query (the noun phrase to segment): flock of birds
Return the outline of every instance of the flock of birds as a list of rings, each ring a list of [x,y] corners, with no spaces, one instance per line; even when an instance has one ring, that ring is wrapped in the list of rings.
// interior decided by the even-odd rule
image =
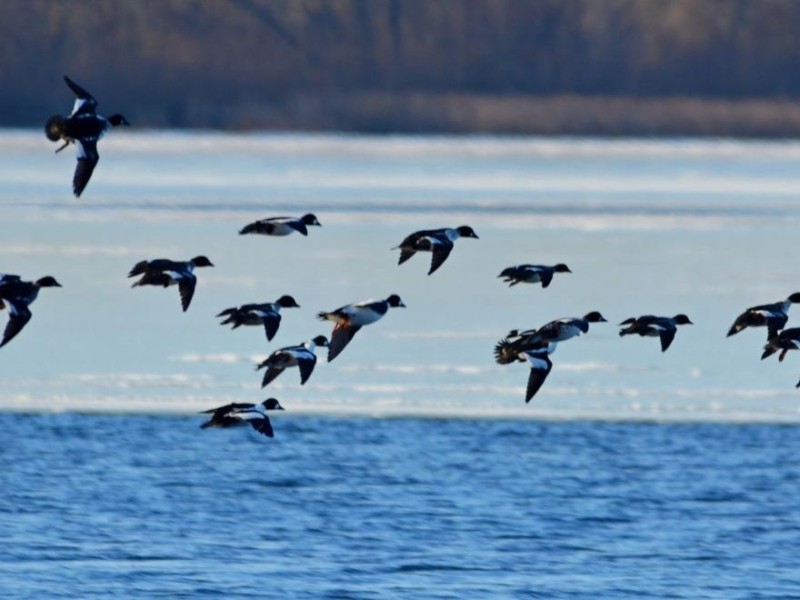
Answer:
[[[266,387],[288,368],[298,368],[301,386],[307,382],[317,362],[316,348],[328,347],[327,361],[331,362],[342,352],[362,328],[382,319],[391,308],[406,307],[397,293],[384,299],[352,303],[330,311],[317,313],[320,320],[334,322],[330,340],[322,335],[300,344],[277,349],[255,367],[264,370],[261,387]],[[592,311],[582,317],[557,319],[534,329],[511,331],[494,346],[495,361],[502,365],[527,361],[530,370],[524,399],[527,404],[543,385],[553,366],[550,358],[558,344],[588,332],[591,323],[608,322],[599,311]],[[85,189],[99,160],[97,142],[112,127],[130,124],[122,115],[116,114],[107,119],[97,114],[97,101],[89,92],[65,76],[65,81],[76,97],[70,116],[53,115],[45,123],[45,132],[49,140],[63,142],[56,153],[73,143],[76,149],[77,163],[73,179],[73,193],[78,198]],[[768,333],[762,359],[778,352],[781,362],[789,350],[800,350],[800,328],[785,329],[791,304],[800,302],[800,293],[794,293],[783,301],[751,307],[738,316],[727,335],[731,336],[749,327],[766,327]],[[137,262],[127,275],[138,278],[131,287],[150,286],[165,287],[177,285],[183,311],[188,310],[197,285],[196,268],[214,266],[206,256],[198,256],[186,261],[176,261],[162,258]],[[9,317],[0,345],[4,346],[20,333],[31,318],[30,306],[44,287],[62,287],[54,277],[46,276],[34,281],[23,280],[20,275],[0,274],[0,310],[8,309]],[[400,249],[399,264],[406,262],[418,252],[431,253],[428,276],[437,271],[448,258],[458,238],[479,238],[471,227],[465,226],[417,231],[409,235],[394,249]],[[212,415],[200,428],[250,425],[259,433],[273,438],[274,432],[266,412],[284,409],[276,398],[269,398],[260,403],[232,403],[202,412]],[[292,296],[284,295],[273,302],[253,303],[225,309],[218,314],[222,325],[263,327],[268,341],[276,335],[281,321],[281,309],[300,307]],[[634,335],[659,338],[663,353],[673,342],[678,326],[693,324],[684,313],[672,317],[649,315],[628,318],[620,323],[619,336]],[[248,224],[238,233],[283,236],[297,232],[306,237],[310,226],[321,226],[316,216],[310,213],[299,217],[271,217]],[[572,273],[567,264],[560,263],[552,266],[525,264],[505,268],[498,276],[511,286],[523,283],[538,284],[547,289],[556,273]]]

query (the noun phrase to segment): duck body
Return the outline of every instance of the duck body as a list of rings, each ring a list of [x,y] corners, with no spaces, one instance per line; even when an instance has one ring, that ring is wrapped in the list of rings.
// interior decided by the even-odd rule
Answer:
[[[779,361],[783,361],[786,355],[789,350],[796,350],[800,349],[800,328],[789,328],[781,331],[770,338],[764,348],[761,358],[762,360],[780,350],[780,353],[778,357]]]
[[[40,289],[46,287],[63,287],[51,276],[46,276],[34,281],[23,281],[21,277],[16,275],[1,275],[0,280],[0,310],[7,308],[9,312],[9,318],[0,343],[0,347],[4,346],[14,338],[22,330],[32,317],[29,306],[37,299]]]
[[[205,267],[214,266],[206,256],[198,256],[188,261],[175,261],[168,259],[143,260],[135,264],[129,272],[128,277],[142,276],[131,286],[134,287],[150,285],[163,287],[167,287],[178,284],[183,312],[187,310],[193,297],[197,281],[193,271],[197,267]]]
[[[673,317],[665,317],[650,315],[646,315],[634,318],[627,319],[619,324],[624,327],[619,333],[620,337],[627,335],[635,334],[645,337],[660,337],[662,352],[665,352],[671,344],[676,334],[677,325],[693,324],[686,315],[680,314]]]
[[[552,266],[525,264],[509,267],[503,270],[498,277],[503,278],[504,282],[509,283],[510,287],[520,283],[528,283],[530,284],[541,283],[542,288],[547,288],[551,283],[555,273],[572,273],[566,264],[560,263]]]
[[[305,384],[313,371],[317,360],[315,352],[316,347],[323,347],[328,345],[327,337],[319,336],[300,345],[285,347],[275,351],[264,360],[256,366],[256,370],[266,369],[262,382],[262,389],[281,374],[286,368],[297,367],[300,374],[301,385]]]
[[[329,320],[335,322],[328,349],[328,362],[335,359],[363,326],[371,324],[379,320],[385,316],[390,308],[405,307],[405,305],[397,294],[393,294],[383,300],[370,300],[346,305],[329,312],[318,312],[318,318],[322,320]]]
[[[204,411],[200,414],[212,414],[209,420],[200,425],[200,429],[213,428],[228,428],[249,425],[258,432],[268,437],[274,437],[274,432],[266,412],[270,410],[284,410],[276,398],[270,398],[258,404],[244,403],[232,403],[216,408]]]
[[[562,318],[554,320],[538,328],[523,331],[513,330],[508,333],[506,337],[495,345],[495,359],[498,364],[508,364],[517,360],[520,354],[526,350],[539,348],[546,343],[566,341],[583,333],[588,333],[590,323],[603,322],[608,321],[597,311],[593,311],[580,318]]]
[[[465,225],[455,228],[447,228],[417,231],[408,236],[395,248],[401,251],[398,264],[402,264],[408,260],[417,252],[432,252],[431,264],[427,275],[432,274],[445,262],[453,248],[455,240],[463,237],[478,239],[477,235],[471,227]]]
[[[767,327],[768,332],[767,335],[768,340],[776,335],[780,330],[784,328],[788,320],[788,312],[792,304],[800,302],[800,293],[793,293],[786,300],[778,302],[750,307],[738,316],[726,335],[730,337],[749,327]]]
[[[239,307],[228,308],[220,312],[216,317],[225,317],[220,325],[232,324],[232,330],[242,326],[263,326],[268,340],[271,341],[277,332],[282,318],[280,312],[281,308],[300,307],[291,295],[284,295],[274,302],[245,304]]]
[[[273,236],[286,236],[297,231],[304,236],[308,235],[308,226],[322,226],[316,217],[313,213],[309,213],[298,218],[294,217],[273,217],[260,220],[250,223],[240,230],[240,235],[249,234],[257,234]]]
[[[111,127],[131,125],[121,114],[114,114],[107,119],[97,114],[97,101],[90,93],[66,76],[64,80],[76,97],[72,113],[68,116],[54,115],[45,123],[45,133],[50,141],[64,141],[63,145],[56,151],[57,153],[71,143],[76,147],[77,164],[73,179],[73,194],[79,198],[88,183],[99,160],[97,143]]]

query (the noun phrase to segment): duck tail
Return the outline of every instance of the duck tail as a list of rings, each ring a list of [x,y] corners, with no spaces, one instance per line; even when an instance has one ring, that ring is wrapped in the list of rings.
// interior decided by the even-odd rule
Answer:
[[[496,363],[501,365],[510,364],[517,361],[519,353],[514,343],[507,338],[503,338],[497,342],[494,348],[494,356]]]

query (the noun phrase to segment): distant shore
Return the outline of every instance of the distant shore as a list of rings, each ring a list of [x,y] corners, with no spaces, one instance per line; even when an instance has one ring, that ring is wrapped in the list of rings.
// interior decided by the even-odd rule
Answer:
[[[335,92],[326,94],[295,94],[276,100],[256,100],[222,106],[194,102],[179,110],[173,105],[168,113],[151,112],[143,115],[149,127],[207,127],[237,130],[269,129],[299,131],[345,131],[365,133],[420,133],[554,135],[742,137],[749,138],[800,138],[800,103],[792,100],[724,100],[697,98],[650,98],[573,96],[481,95],[377,92],[352,93]]]

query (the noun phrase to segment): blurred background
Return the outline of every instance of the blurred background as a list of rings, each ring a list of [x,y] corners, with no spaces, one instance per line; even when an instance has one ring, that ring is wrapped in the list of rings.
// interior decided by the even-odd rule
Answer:
[[[746,0],[587,0],[487,1],[417,0],[279,0],[84,2],[7,0],[0,7],[0,125],[7,127],[40,126],[44,115],[64,111],[62,74],[69,74],[101,98],[101,110],[118,109],[139,127],[306,130],[313,131],[638,135],[793,136],[800,134],[800,108],[793,102],[800,89],[800,4],[791,0],[750,1]]]

